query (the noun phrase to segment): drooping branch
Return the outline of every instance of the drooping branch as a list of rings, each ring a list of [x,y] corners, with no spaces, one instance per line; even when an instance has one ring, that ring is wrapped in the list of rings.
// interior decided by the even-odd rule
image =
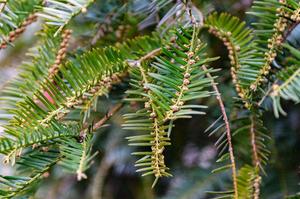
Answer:
[[[245,107],[250,107],[249,101],[249,97],[246,91],[250,85],[248,81],[258,73],[253,69],[251,69],[247,66],[252,66],[253,64],[252,60],[256,58],[257,53],[251,42],[253,39],[252,30],[245,25],[238,17],[232,16],[227,13],[221,13],[221,14],[214,12],[207,17],[205,21],[204,27],[208,28],[208,32],[212,34],[218,38],[223,42],[226,47],[228,51],[228,57],[230,61],[231,69],[231,73],[232,81],[236,89],[237,94],[241,99],[245,105]],[[231,24],[226,26],[222,24]]]
[[[207,77],[208,77],[212,79],[211,82],[213,89],[214,90],[216,94],[216,98],[219,104],[225,125],[227,139],[229,151],[229,154],[231,163],[232,175],[234,191],[234,198],[237,199],[238,199],[237,179],[236,166],[234,152],[233,148],[231,131],[230,126],[229,120],[227,116],[224,104],[219,90],[210,73],[208,72],[206,73]],[[202,65],[202,68],[204,71],[208,71],[207,67],[204,65]]]
[[[253,115],[251,115],[250,118],[251,123],[250,130],[251,143],[253,160],[253,165],[256,171],[259,171],[261,167],[260,159],[258,153],[257,145],[256,140],[257,140],[256,135],[255,129],[256,129],[255,123],[255,119]],[[253,199],[259,199],[260,192],[260,188],[261,178],[259,174],[259,172],[257,172],[253,181],[253,189],[254,187]]]
[[[252,116],[250,117],[251,125],[250,130],[251,142],[253,158],[253,163],[254,167],[260,167],[260,159],[259,161],[257,146],[256,141],[255,124],[255,120],[254,122],[255,118]]]

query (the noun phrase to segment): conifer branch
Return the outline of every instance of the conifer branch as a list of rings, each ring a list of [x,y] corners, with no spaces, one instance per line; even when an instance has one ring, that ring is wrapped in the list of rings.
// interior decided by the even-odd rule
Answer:
[[[235,85],[236,89],[237,92],[240,97],[244,98],[244,90],[240,85],[238,78],[237,72],[240,68],[240,61],[238,57],[238,51],[240,51],[240,46],[239,46],[235,44],[234,43],[231,38],[232,32],[228,31],[227,33],[225,30],[220,30],[213,26],[209,26],[209,28],[208,32],[212,33],[214,35],[222,40],[222,41],[227,48],[228,50],[228,56],[230,60],[231,68],[231,74],[232,80]]]
[[[205,16],[191,0],[186,0],[174,2],[169,0],[154,0],[140,7],[130,1],[119,8],[120,1],[113,1],[99,9],[90,9],[87,17],[74,18],[81,13],[85,13],[94,0],[30,0],[25,3],[19,0],[0,0],[0,49],[5,48],[25,31],[28,25],[34,22],[38,16],[46,20],[40,20],[42,29],[39,33],[37,45],[28,51],[31,60],[21,64],[21,72],[1,93],[5,110],[1,114],[0,119],[5,121],[4,132],[0,137],[0,153],[5,155],[5,162],[20,165],[21,170],[29,173],[29,177],[11,176],[0,176],[0,197],[30,197],[33,193],[33,185],[56,164],[63,166],[64,170],[76,174],[78,180],[87,178],[86,172],[92,164],[97,152],[92,154],[94,133],[120,112],[125,112],[122,108],[126,102],[130,102],[130,112],[124,115],[123,130],[133,130],[137,135],[127,137],[130,146],[141,147],[141,151],[132,152],[132,155],[140,156],[135,165],[142,176],[153,175],[153,188],[160,178],[173,176],[166,165],[165,157],[166,147],[171,145],[170,135],[174,127],[174,121],[178,119],[189,119],[196,115],[207,114],[203,110],[212,102],[205,100],[201,100],[204,104],[199,104],[200,100],[215,95],[221,113],[219,118],[204,132],[210,131],[209,136],[218,136],[215,146],[220,155],[217,162],[223,165],[215,169],[211,173],[219,172],[230,169],[232,184],[230,190],[213,192],[221,195],[217,198],[252,199],[259,199],[263,188],[260,174],[265,172],[263,167],[268,161],[270,153],[265,142],[269,137],[263,122],[263,109],[258,109],[269,95],[273,101],[274,115],[278,117],[279,113],[286,114],[281,106],[280,99],[292,100],[296,103],[300,103],[300,60],[299,50],[293,47],[295,28],[300,23],[300,3],[296,0],[255,0],[249,13],[257,17],[251,28],[238,18],[226,13],[211,13]],[[225,102],[232,99],[232,95],[222,95],[213,74],[219,70],[208,67],[208,63],[217,59],[207,57],[207,45],[199,39],[199,33],[203,28],[221,40],[226,47],[231,67],[230,74],[238,99],[233,101],[233,110],[226,109]],[[165,34],[162,39],[158,31],[150,35],[147,31],[137,32],[138,27],[156,23],[158,19],[152,19],[162,7],[167,8],[160,11],[159,16],[166,11],[169,4],[173,4],[160,21],[158,28]],[[99,118],[95,114],[103,97],[109,95],[109,101],[115,100],[105,115]],[[67,50],[73,30],[72,40],[86,46],[80,47],[73,52]],[[109,158],[109,162],[100,166],[101,171],[107,172],[116,160]],[[117,42],[141,33],[147,36],[129,39],[122,43]],[[86,36],[95,48],[87,50],[91,45],[83,41]],[[140,15],[150,15],[139,24]],[[286,48],[289,52],[285,51],[275,60],[281,49]],[[104,180],[100,179],[94,183],[102,186]],[[273,65],[286,67],[271,70]],[[119,98],[124,96],[123,89],[127,89],[125,100]],[[225,81],[226,86],[232,84]],[[252,166],[247,165],[252,160]],[[98,191],[92,190],[98,196]],[[92,4],[97,8],[98,4]]]
[[[234,153],[233,148],[231,132],[229,121],[227,115],[224,104],[222,100],[221,95],[217,86],[213,79],[211,81],[211,82],[213,89],[214,90],[216,94],[216,98],[219,104],[225,125],[227,139],[231,164],[232,174],[233,185],[234,191],[234,198],[237,199],[238,199],[237,179],[236,166]],[[208,71],[207,66],[203,65],[201,66],[204,71]],[[212,78],[212,77],[209,72],[207,72],[206,75],[210,78]]]
[[[145,107],[148,107],[150,111],[150,117],[153,121],[153,130],[151,134],[154,138],[154,142],[152,147],[151,148],[153,155],[151,156],[153,173],[155,177],[155,181],[153,182],[152,187],[153,188],[157,182],[157,180],[161,177],[165,175],[162,171],[164,171],[166,167],[164,161],[164,157],[163,153],[164,151],[164,147],[161,142],[163,141],[162,137],[164,136],[160,126],[157,118],[158,114],[154,105],[151,101],[151,98],[147,98],[149,99],[145,102]],[[141,67],[141,62],[146,60],[148,58],[152,58],[154,53],[160,52],[160,48],[159,50],[155,50],[143,57],[137,62],[137,66],[142,76],[144,88],[148,95],[149,96],[151,96],[151,90],[145,85],[149,84],[147,76],[145,70]]]
[[[250,86],[251,91],[256,91],[257,87],[260,85],[263,80],[263,78],[269,74],[271,68],[271,64],[275,58],[277,54],[277,52],[276,52],[278,48],[282,44],[283,40],[283,34],[285,30],[288,25],[288,21],[285,17],[284,19],[285,13],[284,9],[280,9],[275,11],[279,12],[277,13],[279,17],[274,25],[275,33],[271,36],[273,37],[268,40],[268,50],[269,51],[265,52],[265,58],[264,56],[265,62],[263,66],[262,66],[256,79]],[[281,3],[284,4],[286,3]]]
[[[253,164],[255,168],[258,167],[262,166],[260,165],[260,161],[258,155],[256,140],[256,135],[255,131],[256,127],[255,128],[255,123],[253,115],[251,116],[250,117],[251,125],[250,130],[251,142],[252,150],[253,160]]]
[[[252,151],[253,161],[253,165],[256,171],[260,171],[261,165],[258,153],[257,145],[256,140],[257,140],[256,135],[256,130],[255,121],[254,121],[255,119],[253,115],[251,115],[250,118],[251,124],[250,131],[251,141]],[[257,172],[257,173],[253,181],[253,189],[254,187],[253,199],[259,199],[260,191],[260,184],[261,178],[259,174],[259,172]]]

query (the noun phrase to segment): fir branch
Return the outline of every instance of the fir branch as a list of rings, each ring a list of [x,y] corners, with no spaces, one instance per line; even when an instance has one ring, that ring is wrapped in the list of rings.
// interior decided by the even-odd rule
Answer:
[[[76,173],[77,175],[77,180],[79,181],[83,179],[87,179],[87,174],[86,176],[85,171],[90,167],[93,162],[94,157],[98,154],[98,152],[92,153],[92,136],[88,134],[83,140],[79,142],[75,139],[63,139],[59,141],[60,145],[60,153],[62,157],[62,160],[58,164],[62,165],[65,170],[71,173]]]
[[[226,135],[227,137],[228,147],[230,158],[231,164],[232,176],[234,192],[234,198],[237,199],[239,198],[237,178],[236,167],[235,159],[232,141],[230,125],[229,122],[225,108],[222,98],[216,83],[215,83],[212,78],[211,83],[213,88],[216,94],[216,98],[219,104],[220,109],[222,114],[223,120],[225,123]],[[202,65],[202,68],[204,71],[208,71],[207,67],[204,65]],[[211,78],[210,72],[205,74],[210,78]]]
[[[23,149],[32,146],[38,145],[38,144],[50,142],[59,138],[79,136],[79,127],[73,124],[64,125],[66,124],[61,124],[55,121],[53,121],[49,127],[40,127],[37,129],[19,128],[21,127],[11,130],[7,128],[6,134],[14,133],[12,137],[2,135],[0,138],[0,153],[6,155],[7,163],[11,161],[14,162],[15,158],[20,155]],[[22,132],[22,134],[13,132]]]
[[[231,68],[231,73],[232,81],[235,85],[237,93],[241,98],[245,100],[245,96],[244,89],[241,85],[241,82],[239,81],[237,72],[240,70],[241,64],[247,64],[245,60],[252,56],[252,52],[249,48],[249,43],[252,39],[251,30],[246,27],[245,23],[241,22],[237,17],[233,17],[226,13],[219,14],[215,12],[215,13],[209,15],[205,22],[205,26],[209,28],[209,32],[213,34],[217,37],[222,41],[223,41],[228,51],[228,56],[230,60]],[[222,21],[227,22],[224,25]],[[233,25],[226,25],[231,24]]]
[[[252,29],[248,28],[245,23],[240,21],[237,17],[232,16],[227,13],[223,13],[219,14],[214,12],[206,18],[204,27],[208,28],[208,32],[212,33],[214,35],[222,41],[227,48],[228,52],[228,56],[230,61],[231,67],[231,76],[237,93],[244,103],[246,107],[250,107],[249,96],[246,91],[250,85],[250,81],[255,77],[256,77],[258,72],[255,65],[261,64],[259,63],[264,61],[260,60],[256,50],[252,43],[253,39],[252,33]]]
[[[25,100],[26,96],[32,97],[35,91],[40,88],[40,84],[45,81],[48,74],[49,65],[54,63],[56,54],[58,50],[61,39],[58,37],[53,37],[53,30],[44,26],[43,31],[38,32],[38,41],[35,47],[29,49],[26,55],[30,59],[27,61],[25,61],[19,66],[20,70],[19,75],[14,79],[8,82],[0,92],[1,99],[7,105],[3,107],[4,109],[4,113],[12,117],[16,114],[16,104],[21,101]]]
[[[250,130],[251,142],[252,150],[253,162],[253,166],[258,170],[262,167],[260,161],[258,153],[257,145],[256,140],[257,142],[256,132],[255,119],[257,119],[253,117],[253,115],[252,114],[250,118],[251,124]],[[258,173],[253,181],[253,187],[254,191],[253,195],[253,199],[259,199],[260,191],[260,186],[261,178]]]
[[[271,38],[268,39],[267,50],[264,57],[265,62],[263,66],[262,66],[256,79],[250,86],[250,90],[256,91],[257,87],[260,85],[263,80],[263,78],[269,74],[271,68],[271,64],[272,62],[275,58],[277,54],[277,50],[281,45],[283,41],[283,34],[288,25],[288,22],[286,18],[284,18],[285,14],[285,10],[282,7],[283,6],[285,5],[285,1],[280,2],[282,6],[277,9],[274,8],[277,13],[275,14],[279,16],[276,20],[274,24],[274,33],[273,33]]]
[[[28,196],[30,192],[33,185],[37,183],[43,176],[45,174],[55,165],[61,160],[61,156],[60,156],[55,152],[39,153],[41,152],[33,152],[22,158],[18,163],[25,166],[27,170],[31,170],[29,177],[17,176],[0,176],[0,181],[1,189],[0,187],[1,196],[5,198],[12,198]],[[34,162],[36,164],[31,164]]]
[[[158,114],[156,110],[157,109],[153,104],[151,101],[151,97],[150,96],[153,94],[150,89],[148,89],[146,85],[149,84],[148,78],[146,73],[144,69],[141,65],[141,61],[138,61],[136,66],[138,69],[142,77],[142,83],[143,81],[144,88],[147,93],[148,97],[146,99],[145,106],[149,109],[150,113],[150,118],[152,121],[152,127],[153,129],[151,133],[150,133],[152,138],[153,135],[153,143],[149,143],[151,147],[152,152],[151,157],[151,167],[143,169],[138,169],[137,172],[141,172],[145,171],[147,172],[143,174],[143,176],[151,174],[154,174],[155,178],[155,180],[152,185],[152,187],[154,187],[160,177],[165,176],[171,176],[171,174],[167,173],[168,168],[165,166],[163,151],[164,153],[164,145],[168,144],[167,140],[169,139],[164,138],[165,134],[163,126],[159,125]],[[143,161],[147,159],[150,157],[144,156],[146,158],[142,158],[141,161],[137,161],[136,167],[137,166],[144,166],[144,164],[139,162],[145,162]],[[153,51],[151,53],[142,58],[142,61],[147,59],[145,58],[149,57],[152,57]],[[128,137],[129,141],[137,139],[137,137]],[[161,52],[159,51],[158,50],[154,52]]]
[[[291,46],[287,44],[282,45],[287,49],[288,49],[292,56],[292,61],[293,59],[292,65],[279,71],[276,75],[277,80],[274,82],[270,88],[269,96],[271,97],[273,101],[273,105],[274,115],[278,118],[280,113],[284,115],[286,115],[286,113],[281,106],[280,98],[281,99],[282,98],[288,100],[293,100],[297,104],[300,100],[300,96],[298,92],[299,90],[299,84],[300,70],[298,66],[300,62],[300,55],[299,50],[298,50]]]
[[[147,146],[151,147],[151,152],[146,151],[133,153],[134,154],[144,156],[138,160],[136,166],[143,167],[136,171],[146,172],[142,175],[154,174],[155,178],[154,185],[160,177],[166,176],[172,176],[166,171],[170,169],[165,166],[163,153],[165,146],[170,145],[169,138],[170,133],[173,127],[173,120],[181,118],[189,118],[197,114],[205,114],[204,112],[197,110],[205,108],[205,106],[197,105],[186,105],[187,102],[196,99],[207,97],[214,94],[206,90],[210,84],[210,78],[205,77],[206,71],[199,70],[199,66],[214,60],[216,58],[206,58],[205,53],[205,45],[201,43],[197,36],[198,33],[196,27],[194,30],[181,28],[175,31],[176,36],[171,38],[172,44],[154,51],[142,59],[142,61],[146,58],[151,58],[153,53],[157,53],[161,52],[160,56],[156,56],[151,68],[146,68],[148,62],[142,63],[138,61],[133,62],[131,74],[134,79],[131,82],[133,89],[126,92],[130,95],[126,100],[136,102],[143,102],[143,107],[135,113],[125,114],[126,123],[122,127],[129,130],[139,130],[146,131],[150,134],[146,134],[128,137],[131,146]],[[211,68],[208,72],[215,72]]]
[[[0,141],[0,145],[3,153],[8,153],[14,149],[13,144],[14,142],[18,149],[26,146],[40,143],[41,139],[35,137],[41,134],[48,134],[52,135],[63,136],[63,133],[59,133],[64,129],[57,128],[58,124],[58,120],[62,118],[73,106],[84,103],[81,97],[89,93],[93,96],[96,94],[106,94],[109,90],[113,81],[119,81],[118,74],[126,73],[127,67],[127,60],[131,58],[135,58],[144,56],[139,52],[143,52],[151,51],[159,46],[156,37],[151,38],[147,37],[139,37],[135,40],[131,40],[124,43],[117,50],[113,47],[109,47],[105,49],[95,49],[84,54],[71,62],[69,62],[60,69],[62,74],[63,78],[58,74],[54,76],[54,80],[42,84],[42,89],[47,95],[38,90],[34,93],[32,98],[27,96],[24,101],[18,102],[15,111],[15,116],[6,127],[6,134],[17,139],[9,139],[4,136]],[[23,145],[24,135],[26,139],[25,145]],[[27,129],[21,136],[22,129]],[[48,132],[48,128],[55,131]],[[88,102],[89,98],[84,101]],[[86,75],[79,75],[84,73]]]
[[[261,167],[260,162],[258,155],[258,152],[256,140],[257,138],[256,139],[256,134],[255,130],[256,131],[255,121],[254,121],[255,119],[252,114],[251,118],[250,116],[251,125],[250,130],[251,142],[253,158],[253,164],[255,168],[257,167]]]

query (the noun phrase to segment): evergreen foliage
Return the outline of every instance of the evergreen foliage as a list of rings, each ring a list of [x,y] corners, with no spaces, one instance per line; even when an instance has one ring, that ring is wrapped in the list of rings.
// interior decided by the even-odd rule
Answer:
[[[102,14],[104,26],[99,26],[97,20],[83,21],[83,15],[95,18],[94,12],[88,12],[96,3],[92,0],[7,0],[0,3],[0,51],[4,50],[8,44],[12,46],[15,39],[23,33],[26,27],[38,19],[40,25],[35,46],[28,50],[26,59],[19,68],[19,74],[2,89],[0,98],[3,105],[0,115],[4,130],[0,138],[0,153],[5,156],[5,163],[17,164],[16,176],[0,176],[0,198],[18,198],[34,196],[39,186],[39,182],[55,167],[61,167],[69,173],[76,174],[78,180],[86,179],[88,170],[99,152],[94,150],[95,135],[115,113],[123,113],[122,127],[133,150],[132,154],[138,157],[135,165],[142,176],[153,175],[153,189],[160,178],[173,176],[172,165],[168,166],[166,147],[172,144],[171,135],[177,120],[185,119],[189,120],[198,115],[205,115],[212,104],[207,101],[212,99],[217,101],[220,117],[207,128],[207,135],[217,137],[215,145],[219,153],[212,176],[207,177],[209,182],[215,186],[217,176],[228,179],[229,172],[231,186],[224,186],[218,190],[206,190],[217,198],[252,199],[260,199],[263,174],[268,172],[265,168],[272,156],[270,148],[272,137],[265,125],[263,114],[271,110],[266,101],[273,103],[273,112],[276,117],[287,114],[282,107],[282,100],[290,100],[296,103],[300,102],[300,50],[286,39],[292,30],[300,21],[300,3],[295,0],[255,0],[248,14],[255,16],[251,27],[237,17],[227,13],[212,12],[205,14],[191,1],[147,1],[146,6],[137,6],[138,2],[130,1],[105,2],[108,6],[108,10],[115,10],[115,5],[122,7],[118,16]],[[223,77],[219,77],[221,66],[217,69],[213,64],[219,57],[210,56],[207,38],[202,35],[206,32],[214,34],[226,47],[230,64],[230,75],[235,91],[232,98],[232,109],[227,108],[228,104],[219,88]],[[80,24],[90,35],[93,27],[99,27],[99,34],[86,44],[78,39],[83,37]],[[106,97],[115,106],[100,117],[97,113],[98,105],[106,107],[102,99]],[[198,189],[215,189],[199,182],[192,186],[187,183],[191,191]],[[139,30],[157,23],[158,27],[151,33]],[[159,13],[165,13],[160,22],[150,21]],[[190,195],[173,192],[172,198],[184,198]],[[125,24],[120,24],[119,29],[111,24],[122,23],[115,18],[124,17]],[[126,23],[135,25],[134,29],[126,28]],[[110,45],[103,45],[102,40],[109,40]],[[280,68],[274,67],[280,64],[285,66]],[[107,32],[114,33],[106,37]],[[208,176],[207,172],[202,176]]]

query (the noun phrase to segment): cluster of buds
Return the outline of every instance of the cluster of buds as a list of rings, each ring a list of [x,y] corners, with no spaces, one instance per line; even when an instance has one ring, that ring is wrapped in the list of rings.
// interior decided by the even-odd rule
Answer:
[[[110,76],[104,78],[100,81],[94,86],[87,91],[87,93],[94,96],[96,95],[100,95],[108,89],[111,89],[112,85],[121,81],[121,79],[125,74],[126,73],[122,74],[114,74]],[[66,107],[70,109],[75,107],[73,106],[86,104],[91,100],[84,94],[79,94],[74,97],[67,98],[66,100],[67,102],[63,105]],[[55,117],[55,119],[60,120],[64,118],[66,114],[67,114],[71,111],[69,110],[64,108],[60,108],[62,109],[56,110],[52,113],[50,115],[47,119],[42,120],[41,123],[45,126],[47,126],[52,117]],[[43,103],[41,103],[36,96],[34,100],[37,105],[41,107]],[[49,97],[47,97],[47,93],[44,93],[44,94],[50,101]]]
[[[29,15],[27,19],[16,29],[10,32],[8,38],[6,40],[2,41],[2,43],[0,45],[0,49],[5,49],[7,46],[7,44],[12,42],[16,40],[17,36],[18,37],[25,31],[26,27],[37,20],[37,16],[33,14],[32,14],[30,15]]]
[[[165,140],[165,138],[161,133],[157,131],[154,131],[150,134],[154,136],[154,140],[152,141],[153,145],[151,148],[153,154],[151,157],[153,170],[155,177],[162,177],[164,174],[166,166],[165,167],[165,162],[163,152],[165,148],[161,143],[161,140]]]
[[[111,25],[110,27],[110,20],[108,23],[106,19],[105,19],[104,23],[100,24],[97,32],[93,38],[91,42],[94,46],[95,45],[97,41],[101,38],[105,36],[106,33],[109,33],[114,31],[112,27]]]
[[[112,85],[121,81],[120,77],[122,77],[122,74],[114,74],[111,76],[105,77],[94,86],[89,89],[86,93],[88,93],[88,95],[96,96],[100,95],[107,90],[111,89]],[[90,100],[86,94],[83,94],[79,97],[67,99],[66,107],[71,108],[72,108],[75,106],[86,104],[90,101]],[[56,115],[57,119],[60,119],[64,117],[68,112],[68,110],[67,110],[63,112],[59,112],[61,113]]]
[[[209,30],[209,32],[213,34],[217,37],[221,39],[228,50],[228,56],[230,61],[231,69],[231,74],[233,83],[235,84],[236,90],[238,94],[241,98],[244,98],[245,95],[243,90],[238,83],[237,71],[240,67],[240,65],[236,57],[237,57],[237,52],[241,51],[239,46],[235,46],[231,40],[230,37],[232,34],[231,32],[225,32],[219,31],[215,28],[211,27]]]
[[[296,9],[290,17],[293,21],[300,22],[300,8]]]
[[[156,178],[161,177],[165,174],[162,174],[166,171],[165,170],[166,165],[165,167],[164,155],[161,153],[164,151],[163,146],[160,150],[159,148],[158,151],[162,151],[162,152],[158,154],[160,155],[153,155],[151,156],[154,174],[154,175]]]
[[[283,15],[284,17],[285,11],[282,9],[278,9],[278,16],[280,16],[276,21],[274,25],[274,30],[275,32],[272,38],[268,39],[268,43],[267,47],[269,48],[269,51],[265,53],[265,63],[259,72],[259,74],[255,82],[254,82],[250,85],[250,89],[254,91],[255,91],[260,84],[261,84],[264,79],[264,76],[268,75],[271,69],[271,64],[274,60],[277,55],[276,51],[277,49],[282,43],[284,39],[283,36],[284,31],[288,25],[287,21],[288,22],[286,18],[282,17]]]
[[[259,199],[260,191],[259,187],[260,187],[261,182],[261,178],[262,177],[258,176],[254,179],[254,185],[253,183],[254,187],[254,194],[252,195],[254,195],[253,199]]]
[[[157,116],[157,115],[153,109],[152,108],[151,104],[153,103],[151,99],[150,99],[144,103],[144,106],[150,114],[151,115],[149,115],[151,119],[155,119]],[[146,93],[150,94],[150,91],[149,86],[148,88],[145,84],[143,87],[143,89]],[[144,99],[147,99],[145,96]]]
[[[59,67],[66,55],[67,49],[69,42],[69,41],[71,37],[72,30],[67,29],[63,32],[62,37],[62,41],[60,45],[60,48],[56,57],[55,63],[50,67],[49,72],[49,77],[51,80],[58,71],[59,71]]]
[[[105,77],[94,86],[90,88],[87,92],[89,94],[93,96],[97,96],[102,94],[104,92],[111,89],[113,85],[114,84],[119,83],[121,80],[121,76],[122,78],[123,74],[113,74],[113,75]],[[82,98],[76,99],[74,106],[75,105],[80,105],[85,104],[88,99],[87,95],[84,94],[80,97]]]
[[[157,115],[154,111],[150,113],[150,117],[151,119],[155,119],[157,116]]]
[[[182,84],[179,88],[180,88],[180,91],[178,91],[174,94],[178,97],[176,98],[178,99],[174,98],[172,100],[173,105],[170,106],[170,110],[167,114],[166,119],[168,119],[172,118],[173,114],[179,111],[181,106],[185,103],[181,100],[183,92],[187,91],[189,89],[188,86],[190,83],[190,76],[191,78],[190,70],[190,66],[196,63],[194,55],[195,54],[193,51],[189,51],[185,53],[189,59],[185,61],[187,61],[188,65],[184,66],[181,67],[184,69],[185,69],[185,74],[184,72]]]
[[[70,112],[70,110],[63,110],[65,111],[58,112],[55,118],[56,120],[60,120],[64,118],[66,114]]]

